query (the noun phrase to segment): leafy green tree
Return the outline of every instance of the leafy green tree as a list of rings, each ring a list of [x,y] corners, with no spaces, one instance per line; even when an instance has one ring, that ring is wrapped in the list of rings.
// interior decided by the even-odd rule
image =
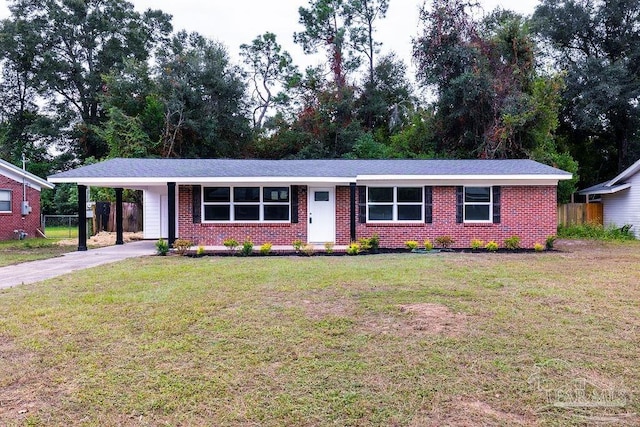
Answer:
[[[252,98],[255,105],[253,112],[253,123],[254,129],[261,129],[267,113],[274,103],[279,104],[287,103],[289,98],[285,90],[291,79],[297,75],[298,71],[294,65],[291,57],[288,52],[282,51],[282,47],[277,41],[275,34],[268,32],[255,38],[250,45],[244,44],[240,46],[240,56],[247,67],[253,90]]]
[[[373,84],[375,77],[375,66],[376,62],[375,57],[379,52],[380,42],[376,41],[374,37],[375,29],[375,24],[378,19],[385,19],[390,0],[346,0],[344,7],[344,12],[348,26],[349,41],[353,49],[365,56],[367,65],[367,71],[369,84]]]
[[[560,69],[565,71],[566,88],[563,93],[560,133],[565,136],[572,153],[581,164],[581,178],[586,185],[611,178],[640,157],[640,107],[638,101],[640,94],[640,0],[623,0],[607,2],[596,2],[584,0],[566,0],[560,1],[542,0],[533,16],[534,27],[540,36],[551,46],[550,55]]]
[[[147,10],[143,15],[135,11],[132,3],[123,0],[85,1],[45,0],[13,0],[9,6],[11,18],[15,25],[15,33],[21,40],[28,40],[34,51],[25,51],[23,56],[25,61],[33,59],[31,71],[38,84],[37,89],[50,108],[57,113],[61,128],[74,128],[71,136],[77,143],[76,151],[80,157],[94,156],[100,158],[107,153],[107,144],[92,131],[106,117],[99,100],[104,88],[101,76],[122,67],[126,58],[146,61],[158,42],[166,37],[171,30],[170,16],[158,11]]]
[[[161,156],[166,157],[237,157],[244,149],[251,135],[251,131],[246,117],[245,88],[240,69],[231,65],[225,48],[219,44],[211,41],[196,33],[187,33],[183,31],[174,35],[171,40],[157,52],[157,80],[159,99],[164,107],[164,127],[161,139]]]

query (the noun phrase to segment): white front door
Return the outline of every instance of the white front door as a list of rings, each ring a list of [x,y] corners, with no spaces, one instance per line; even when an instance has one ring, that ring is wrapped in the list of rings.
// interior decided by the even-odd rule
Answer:
[[[335,242],[335,188],[317,188],[311,187],[308,192],[309,198],[308,207],[309,205],[308,220],[308,243],[315,243]]]

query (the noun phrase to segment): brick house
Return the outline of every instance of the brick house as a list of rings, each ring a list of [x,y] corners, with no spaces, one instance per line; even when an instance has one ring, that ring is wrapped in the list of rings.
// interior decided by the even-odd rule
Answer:
[[[43,188],[53,188],[54,186],[48,182],[5,161],[0,159],[0,240],[7,240],[17,238],[21,232],[26,233],[26,237],[39,236],[37,231],[40,227],[40,193]]]
[[[170,242],[177,237],[188,238],[202,245],[215,247],[230,237],[240,241],[249,237],[257,245],[267,242],[277,245],[289,245],[297,239],[310,243],[333,242],[338,245],[347,245],[350,241],[379,234],[381,248],[401,248],[408,239],[420,241],[446,235],[453,237],[455,247],[468,247],[471,239],[494,240],[500,243],[507,237],[519,235],[523,247],[530,247],[556,233],[556,193],[558,181],[572,178],[570,173],[529,160],[239,160],[217,159],[113,159],[51,176],[48,181],[56,183],[76,183],[80,186],[106,186],[116,188],[116,195],[123,188],[143,190],[144,234],[146,239],[168,238]]]

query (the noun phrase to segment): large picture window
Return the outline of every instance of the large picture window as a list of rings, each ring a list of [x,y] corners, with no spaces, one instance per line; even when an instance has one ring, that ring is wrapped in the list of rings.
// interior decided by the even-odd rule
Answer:
[[[368,187],[367,204],[367,220],[373,222],[415,222],[422,221],[423,217],[423,189],[420,187]]]
[[[492,222],[492,191],[491,187],[464,187],[464,222],[470,222],[487,223]]]
[[[202,200],[204,216],[203,222],[258,222],[262,221],[273,222],[290,222],[291,203],[290,198],[290,187],[203,187],[203,195]]]
[[[0,189],[0,212],[10,212],[12,211],[11,207],[12,203],[12,192],[9,190],[4,190]]]

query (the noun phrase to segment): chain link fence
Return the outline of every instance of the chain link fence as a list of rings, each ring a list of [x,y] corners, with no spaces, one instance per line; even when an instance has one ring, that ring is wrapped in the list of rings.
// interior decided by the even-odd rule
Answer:
[[[59,239],[73,238],[78,236],[78,215],[43,215],[42,224],[45,235],[49,238],[61,238]]]

